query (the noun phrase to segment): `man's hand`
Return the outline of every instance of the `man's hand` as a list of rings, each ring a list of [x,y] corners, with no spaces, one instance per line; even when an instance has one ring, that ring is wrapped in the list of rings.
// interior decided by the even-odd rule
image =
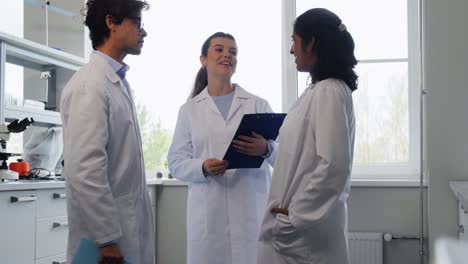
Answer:
[[[124,262],[124,258],[122,254],[121,253],[119,246],[116,244],[111,244],[106,246],[100,247],[100,258],[98,262],[100,264],[123,264]]]
[[[254,132],[252,132],[253,137],[246,136],[240,135],[238,138],[241,140],[233,140],[233,142],[232,146],[240,153],[252,156],[264,156],[268,154],[268,146],[267,142],[263,136]]]
[[[224,175],[225,172],[228,165],[228,162],[225,160],[219,160],[214,158],[210,158],[210,159],[205,160],[202,165],[204,171],[214,175],[218,175],[219,176]]]
[[[282,214],[288,216],[289,214],[289,213],[288,209],[278,208],[272,208],[271,211],[271,213],[277,213]]]

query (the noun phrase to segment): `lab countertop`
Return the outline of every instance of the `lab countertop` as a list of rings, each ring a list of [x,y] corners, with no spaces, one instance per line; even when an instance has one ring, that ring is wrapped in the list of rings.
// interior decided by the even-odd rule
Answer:
[[[22,180],[20,181],[10,181],[0,182],[0,191],[24,190],[39,189],[44,189],[65,188],[65,181],[61,180]],[[173,179],[149,178],[147,180],[147,185],[154,185],[175,186],[182,186],[187,185],[186,183]]]

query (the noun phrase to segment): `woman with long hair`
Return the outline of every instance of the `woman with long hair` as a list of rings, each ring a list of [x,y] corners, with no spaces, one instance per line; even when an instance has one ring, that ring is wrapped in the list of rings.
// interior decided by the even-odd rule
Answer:
[[[349,264],[347,237],[347,199],[350,189],[350,179],[353,157],[355,126],[355,120],[351,93],[357,88],[357,76],[353,69],[357,63],[354,54],[354,42],[346,27],[337,15],[326,9],[316,8],[307,11],[298,17],[294,23],[293,42],[290,52],[294,55],[297,71],[310,73],[312,82],[289,111],[280,131],[271,188],[260,235],[258,264],[310,263],[331,264]]]
[[[263,213],[265,209],[271,175],[268,163],[273,164],[274,158],[274,142],[268,142],[260,135],[255,133],[251,136],[242,136],[232,144],[236,150],[247,155],[264,157],[269,162],[263,162],[261,168],[227,169],[228,163],[222,158],[227,150],[244,114],[272,112],[267,101],[248,92],[237,84],[230,82],[236,69],[238,48],[234,37],[228,33],[217,32],[208,38],[203,44],[200,57],[201,68],[198,74],[189,100],[180,108],[175,132],[168,156],[170,172],[175,178],[188,183],[187,228],[187,264],[256,264],[258,235]]]

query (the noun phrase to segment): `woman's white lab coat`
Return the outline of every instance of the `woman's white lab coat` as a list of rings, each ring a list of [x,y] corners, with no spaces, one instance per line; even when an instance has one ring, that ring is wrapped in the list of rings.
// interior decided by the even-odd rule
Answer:
[[[267,195],[271,178],[270,169],[265,161],[260,169],[241,169],[227,170],[224,176],[204,176],[202,169],[202,162],[209,158],[222,159],[244,114],[272,112],[267,101],[247,92],[239,86],[235,84],[235,92],[229,114],[226,121],[205,88],[201,93],[184,104],[180,109],[172,144],[170,148],[168,157],[171,174],[176,178],[189,183],[188,196],[187,221],[187,264],[249,264],[256,263],[258,237],[260,224],[265,210]],[[274,159],[274,150],[267,160],[271,165]]]
[[[121,80],[108,63],[98,55],[93,54],[89,62],[72,77],[63,92],[61,103],[61,110],[64,132],[64,173],[66,180],[67,202],[69,225],[69,232],[67,258],[70,263],[82,238],[94,240],[99,244],[115,241],[120,247],[125,258],[131,263],[154,264],[154,219],[148,194],[146,190],[146,181],[141,143],[136,111],[131,96],[131,91],[127,94]]]
[[[334,79],[326,79],[306,89],[288,113],[279,134],[279,142],[267,210],[261,229],[259,251],[259,264],[298,264],[302,263],[339,264],[349,264],[347,237],[347,207],[346,202],[350,188],[350,176],[353,157],[355,122],[351,92],[344,82]],[[276,207],[289,209],[289,216],[271,213],[270,209]]]

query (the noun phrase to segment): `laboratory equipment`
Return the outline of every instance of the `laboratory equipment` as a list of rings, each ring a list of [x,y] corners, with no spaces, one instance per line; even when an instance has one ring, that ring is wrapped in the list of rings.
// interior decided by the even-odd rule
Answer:
[[[10,138],[10,133],[19,133],[24,131],[30,125],[35,121],[31,118],[25,118],[19,122],[19,119],[14,120],[14,121],[7,125],[3,124],[0,125],[0,160],[2,160],[2,164],[0,166],[0,180],[4,181],[5,180],[19,180],[19,173],[9,170],[7,162],[10,157],[14,156],[18,156],[21,154],[11,153],[7,152],[7,142]]]

